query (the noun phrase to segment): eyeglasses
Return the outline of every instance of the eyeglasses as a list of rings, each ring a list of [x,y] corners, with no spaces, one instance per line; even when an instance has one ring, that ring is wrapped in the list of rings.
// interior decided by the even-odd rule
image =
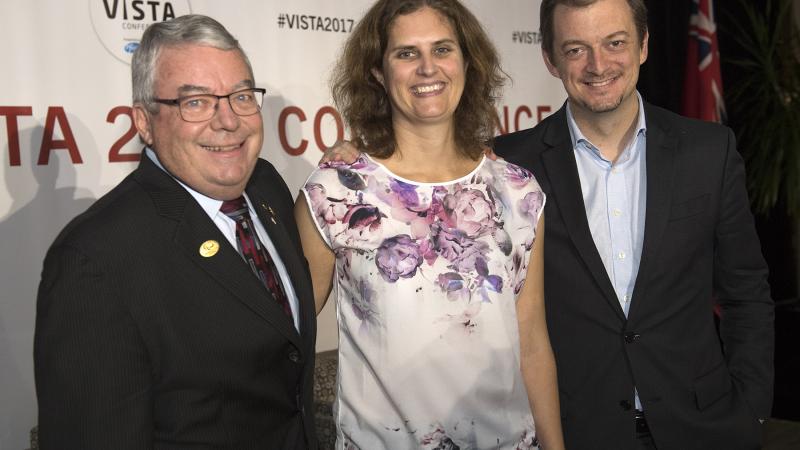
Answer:
[[[163,99],[155,98],[154,102],[168,105],[177,106],[183,120],[189,122],[202,122],[211,119],[216,113],[220,100],[224,98],[227,99],[234,113],[240,116],[247,116],[259,113],[266,89],[260,88],[248,88],[226,95],[204,94],[193,95],[182,97],[175,99]]]

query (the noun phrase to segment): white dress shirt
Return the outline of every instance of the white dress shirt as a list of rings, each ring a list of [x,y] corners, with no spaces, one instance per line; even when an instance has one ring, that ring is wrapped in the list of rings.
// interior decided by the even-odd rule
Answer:
[[[171,176],[185,189],[189,192],[218,228],[234,249],[238,249],[236,234],[236,222],[220,211],[223,201],[214,199],[204,195],[192,189],[167,171],[159,161],[154,151],[148,147],[145,151],[146,155],[160,168]],[[257,235],[272,259],[276,267],[291,310],[295,328],[299,331],[299,302],[293,288],[289,274],[268,234],[259,219],[247,194],[243,194],[248,206],[249,212],[254,224]]]

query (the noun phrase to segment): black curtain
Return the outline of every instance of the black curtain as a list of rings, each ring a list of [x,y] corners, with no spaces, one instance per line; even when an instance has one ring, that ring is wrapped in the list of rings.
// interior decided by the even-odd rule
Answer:
[[[797,302],[797,265],[792,243],[795,223],[779,206],[766,215],[756,215],[756,225],[761,240],[762,250],[770,269],[769,279],[773,297],[777,301],[776,315],[775,394],[773,412],[773,417],[795,420],[800,420],[800,357],[795,347],[800,340],[800,307]],[[648,60],[642,67],[638,87],[642,95],[647,101],[680,114],[691,0],[645,0],[648,10],[650,40]],[[736,0],[715,0],[718,43],[721,57],[723,92],[728,93],[741,79],[742,71],[730,61],[743,55],[736,42],[735,34],[746,32],[735,26],[736,21],[743,24],[745,20],[740,1]],[[745,117],[726,99],[729,126],[736,132]],[[761,11],[765,11],[767,0],[747,0]]]
[[[685,63],[691,0],[649,0],[645,2],[648,8],[649,46],[649,53],[647,62],[642,66],[638,86],[639,91],[647,101],[675,112],[680,113]]]

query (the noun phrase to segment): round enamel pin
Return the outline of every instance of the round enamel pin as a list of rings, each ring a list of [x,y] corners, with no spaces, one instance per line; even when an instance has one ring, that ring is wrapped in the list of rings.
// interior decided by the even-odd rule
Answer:
[[[207,240],[200,245],[199,251],[200,255],[207,258],[216,255],[220,248],[220,246],[218,242],[214,240]]]

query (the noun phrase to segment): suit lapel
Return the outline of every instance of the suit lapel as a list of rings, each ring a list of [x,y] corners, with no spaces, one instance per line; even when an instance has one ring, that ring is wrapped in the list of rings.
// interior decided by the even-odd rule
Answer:
[[[187,208],[182,220],[176,229],[175,242],[187,257],[235,295],[237,299],[269,323],[291,341],[298,345],[299,337],[295,328],[278,303],[271,296],[244,261],[235,248],[231,246],[216,226],[199,206]],[[201,256],[199,250],[201,244],[210,239],[218,240],[221,248],[216,255],[209,257]]]
[[[180,185],[143,155],[137,176],[150,195],[160,215],[176,222],[173,239],[177,249],[185,255],[191,262],[232,293],[234,297],[267,322],[297,346],[301,347],[298,333],[277,302],[273,300],[237,252],[229,243],[206,213]],[[210,240],[216,241],[219,245],[219,250],[211,256],[205,258],[199,251],[202,244]]]
[[[591,234],[584,204],[578,172],[566,119],[566,105],[557,112],[542,137],[547,149],[542,152],[542,160],[551,188],[550,195],[554,196],[569,236],[592,276],[602,292],[606,300],[622,321],[625,317]]]
[[[670,131],[669,124],[659,118],[650,106],[645,103],[645,117],[647,122],[646,167],[647,185],[645,222],[642,251],[639,268],[634,288],[629,318],[635,317],[642,307],[642,302],[646,302],[646,289],[649,268],[656,264],[656,255],[669,219],[669,210],[672,198],[672,187],[674,167],[674,159],[677,148],[677,137]]]
[[[269,183],[252,183],[247,189],[247,193],[262,224],[273,244],[290,277],[293,288],[298,300],[298,312],[300,329],[304,336],[310,331],[308,327],[314,319],[315,312],[312,305],[308,305],[304,300],[314,298],[309,283],[298,283],[298,280],[306,280],[300,274],[306,273],[306,267],[299,253],[290,238],[290,234],[281,218],[269,199],[275,197],[275,192],[271,195],[258,187],[263,186],[269,186]],[[254,178],[258,175],[254,174]]]

